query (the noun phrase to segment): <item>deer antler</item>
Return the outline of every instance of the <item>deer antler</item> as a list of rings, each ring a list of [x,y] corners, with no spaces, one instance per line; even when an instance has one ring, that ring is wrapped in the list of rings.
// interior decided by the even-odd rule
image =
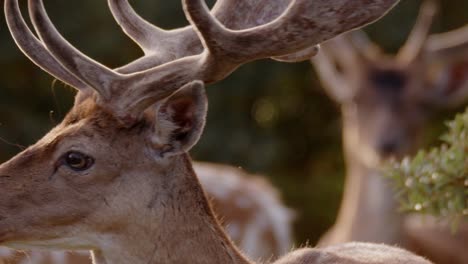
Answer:
[[[351,100],[357,91],[354,89],[345,89],[350,87],[346,84],[347,80],[351,80],[359,75],[358,71],[361,65],[372,55],[367,49],[373,49],[373,52],[378,52],[376,45],[371,42],[371,40],[366,37],[364,32],[360,31],[355,31],[335,38],[325,43],[321,47],[321,52],[310,60],[318,73],[318,77],[323,84],[326,93],[337,102],[343,103]]]
[[[151,24],[139,16],[131,7],[127,0],[109,0],[108,3],[111,11],[118,24],[122,27],[123,31],[139,45],[146,54],[160,53],[164,47],[166,49],[170,42],[174,40],[174,37],[180,37],[180,34],[174,34],[170,31],[166,31]],[[176,49],[179,46],[175,46]]]
[[[313,63],[318,74],[317,76],[324,85],[323,86],[326,93],[332,98],[339,102],[346,102],[351,98],[353,93],[351,89],[343,89],[346,85],[343,74],[338,71],[330,54],[326,54],[327,51],[322,50],[318,55],[311,59],[312,64]]]
[[[447,32],[438,34],[434,34],[429,37],[427,41],[426,48],[426,53],[428,56],[440,58],[451,58],[455,56],[458,58],[464,54],[468,54],[468,24],[460,28]]]
[[[375,43],[370,39],[367,33],[362,30],[357,30],[345,35],[348,37],[350,45],[352,45],[355,51],[359,56],[361,58],[368,61],[373,60],[382,53],[382,49]]]
[[[414,61],[418,58],[423,54],[425,50],[425,46],[427,42],[434,19],[438,11],[438,4],[433,0],[426,0],[421,7],[420,12],[415,25],[407,40],[406,44],[402,47],[397,55],[398,59],[406,63],[410,63]]]
[[[116,21],[123,30],[136,44],[140,46],[146,56],[116,70],[122,73],[130,73],[145,70],[180,58],[197,54],[203,51],[201,43],[192,27],[188,26],[184,28],[167,31],[153,25],[146,21],[135,12],[127,0],[108,0],[109,7]]]
[[[63,82],[78,89],[83,89],[88,86],[62,67],[60,64],[34,35],[29,29],[22,16],[17,1],[5,1],[5,14],[9,29],[14,39],[18,46],[28,58],[41,68]]]
[[[120,69],[124,74],[112,70],[82,54],[60,35],[48,17],[41,0],[29,0],[30,15],[36,30],[45,48],[36,42],[37,50],[44,54],[48,52],[57,63],[73,76],[65,76],[56,70],[45,69],[55,76],[70,84],[77,79],[98,92],[101,105],[110,109],[115,115],[123,120],[134,120],[147,108],[159,100],[166,98],[186,84],[197,79],[209,83],[220,81],[241,65],[254,60],[273,57],[279,57],[306,50],[319,43],[351,29],[361,26],[374,20],[381,16],[397,2],[397,0],[350,1],[342,0],[330,1],[322,0],[318,1],[298,0],[288,1],[289,5],[284,1],[268,1],[269,8],[263,8],[265,0],[219,1],[214,9],[215,16],[211,14],[203,0],[183,0],[184,11],[192,26],[177,30],[165,31],[151,25],[140,18],[130,7],[127,1],[114,0],[109,3],[116,19],[126,32],[144,49],[146,56],[130,67]],[[16,0],[6,0],[5,5],[8,10],[15,11],[13,16],[8,17],[9,25],[25,24],[20,15]],[[245,12],[233,12],[227,7],[243,7]],[[258,25],[252,22],[257,16],[267,23]],[[38,52],[22,45],[23,51],[28,54]],[[246,7],[252,4],[262,8],[254,11]],[[159,56],[159,61],[155,63],[147,63],[153,60],[152,56]],[[12,32],[20,30],[18,26],[9,26]],[[225,20],[225,25],[221,24],[215,17]],[[167,45],[176,39],[178,44]],[[231,26],[238,29],[229,29],[225,26]],[[182,46],[189,42],[191,46]],[[172,51],[170,46],[175,47]]]

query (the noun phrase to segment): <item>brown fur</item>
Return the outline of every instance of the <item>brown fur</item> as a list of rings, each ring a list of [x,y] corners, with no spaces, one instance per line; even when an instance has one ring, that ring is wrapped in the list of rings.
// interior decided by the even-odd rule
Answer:
[[[211,202],[218,217],[222,221],[223,227],[228,227],[227,232],[230,237],[241,250],[253,259],[274,259],[289,251],[292,244],[291,231],[292,212],[283,206],[277,195],[277,191],[267,182],[259,177],[246,174],[243,170],[224,165],[205,163],[195,163],[195,170]],[[58,251],[52,252],[40,251],[17,252],[4,248],[0,248],[0,264],[24,264],[28,263],[39,264],[91,264],[90,253],[86,251],[74,252]],[[256,233],[251,233],[254,226]],[[251,240],[254,235],[256,240]]]

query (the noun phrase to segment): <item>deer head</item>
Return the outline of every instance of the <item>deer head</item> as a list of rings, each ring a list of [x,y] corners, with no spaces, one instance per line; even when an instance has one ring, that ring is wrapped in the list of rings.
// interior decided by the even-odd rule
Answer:
[[[112,70],[84,55],[62,37],[47,16],[42,0],[29,0],[29,11],[38,39],[30,30],[22,17],[17,0],[5,0],[5,13],[9,28],[20,49],[35,63],[53,76],[78,90],[75,104],[64,120],[37,143],[0,166],[0,244],[22,248],[37,247],[77,249],[108,249],[126,254],[140,254],[126,250],[115,250],[116,241],[125,240],[126,247],[146,236],[173,238],[165,241],[164,247],[178,247],[178,242],[197,231],[197,242],[204,237],[211,237],[220,228],[210,219],[211,212],[192,170],[187,153],[197,141],[203,129],[207,105],[203,84],[220,81],[244,63],[264,58],[276,57],[281,60],[298,60],[304,57],[294,54],[313,54],[315,45],[348,30],[361,26],[379,17],[395,4],[396,0],[322,1],[297,0],[293,1],[218,1],[211,14],[203,0],[183,0],[183,8],[191,27],[166,31],[151,25],[136,15],[126,0],[109,0],[110,7],[118,23],[144,50],[145,56],[117,70]],[[187,252],[169,256],[173,258],[193,254],[191,247],[186,247]],[[149,252],[154,250],[150,244],[142,244],[138,250]],[[111,263],[131,263],[133,259],[127,256]],[[207,248],[227,243],[223,240]],[[164,249],[158,248],[159,255]]]
[[[321,54],[312,60],[328,95],[343,106],[345,133],[345,142],[348,148],[358,150],[360,154],[354,156],[363,156],[364,162],[372,164],[390,156],[400,157],[415,149],[420,138],[422,128],[429,115],[437,109],[458,106],[465,100],[468,89],[467,63],[468,59],[468,26],[442,34],[428,35],[438,7],[434,1],[426,1],[422,7],[416,23],[406,43],[396,55],[388,55],[383,53],[380,47],[370,41],[363,31],[352,32],[323,44]]]

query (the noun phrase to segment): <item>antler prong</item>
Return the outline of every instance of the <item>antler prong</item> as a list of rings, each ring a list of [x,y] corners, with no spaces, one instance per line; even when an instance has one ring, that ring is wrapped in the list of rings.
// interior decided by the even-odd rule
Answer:
[[[401,61],[406,63],[410,63],[419,58],[424,52],[425,46],[435,17],[438,11],[438,3],[434,0],[426,0],[422,5],[422,6],[414,27],[410,34],[406,43],[402,48],[396,57]]]
[[[347,86],[344,80],[343,74],[338,72],[335,65],[333,61],[332,55],[326,50],[322,49],[319,54],[310,60],[314,65],[317,72],[318,77],[324,85],[324,89],[327,94],[336,101],[340,103],[346,102],[351,99],[353,94],[351,89],[342,89]]]
[[[168,37],[168,33],[164,30],[151,24],[136,13],[127,0],[109,0],[108,3],[111,11],[115,19],[124,32],[141,47],[145,54],[151,54],[155,48],[159,46],[158,44]]]
[[[29,0],[29,11],[33,24],[41,39],[47,48],[59,62],[62,65],[70,72],[85,83],[96,90],[100,94],[104,100],[110,99],[113,86],[120,76],[115,72],[88,57],[79,51],[66,40],[62,37],[49,18],[45,10],[42,0]]]
[[[60,64],[49,52],[30,30],[25,21],[21,13],[18,2],[17,0],[5,0],[5,15],[7,24],[14,39],[18,46],[29,59],[45,71],[65,83],[71,86],[81,90],[88,88],[87,85],[64,69]]]
[[[367,33],[362,30],[356,30],[352,32],[348,33],[349,41],[358,55],[362,58],[366,60],[372,60],[376,58],[382,51],[380,47],[371,40],[367,34]]]
[[[427,41],[426,52],[429,56],[436,57],[440,59],[449,59],[455,57],[459,60],[460,55],[467,54],[468,57],[468,24],[464,26],[455,30],[443,33],[431,35]]]
[[[237,56],[228,52],[232,49],[236,49],[237,47],[236,43],[231,40],[235,37],[232,31],[223,26],[210,12],[204,0],[183,0],[183,6],[184,12],[187,18],[195,28],[204,48],[209,51],[212,55],[216,56],[224,54],[226,58],[235,60]],[[238,55],[243,50],[237,50]]]

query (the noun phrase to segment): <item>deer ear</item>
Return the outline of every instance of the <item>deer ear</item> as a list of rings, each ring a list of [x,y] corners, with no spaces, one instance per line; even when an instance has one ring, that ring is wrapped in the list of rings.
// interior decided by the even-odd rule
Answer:
[[[152,136],[152,142],[155,150],[160,157],[176,155],[189,151],[198,141],[204,128],[207,111],[207,99],[204,84],[200,81],[195,81],[186,85],[170,97],[156,106],[154,129]]]

